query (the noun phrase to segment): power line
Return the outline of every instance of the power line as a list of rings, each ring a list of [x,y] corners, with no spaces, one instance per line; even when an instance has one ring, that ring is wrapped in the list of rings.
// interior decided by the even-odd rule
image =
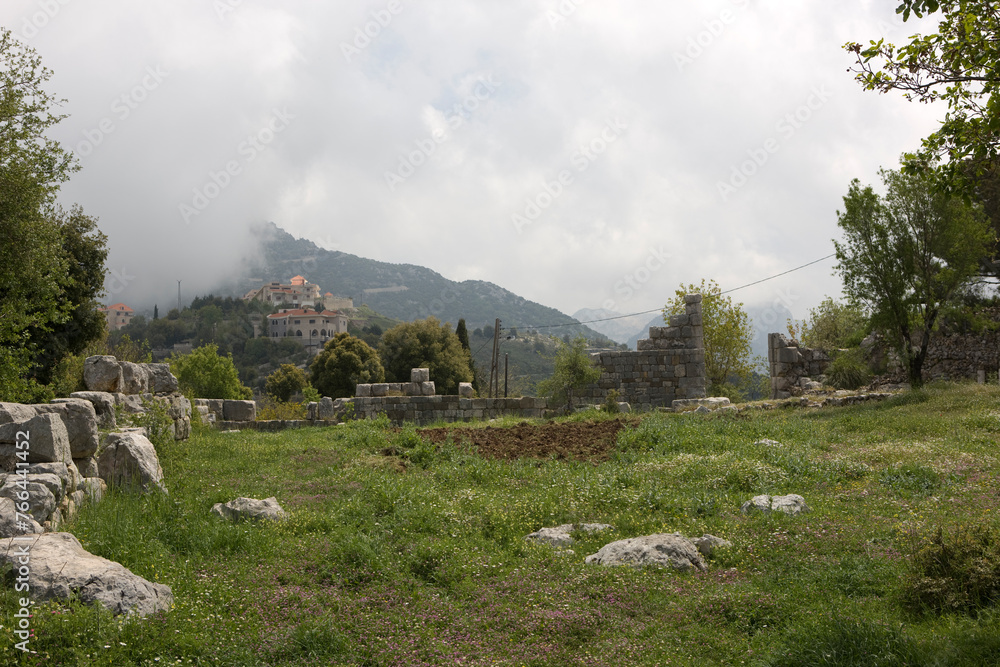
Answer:
[[[534,326],[521,326],[520,328],[533,330],[555,328],[582,325],[632,317],[642,315],[651,314],[655,312],[662,312],[664,308],[656,308],[650,310],[629,314],[597,319],[581,322],[576,322],[561,324],[544,325]],[[766,282],[802,269],[834,257],[835,253],[829,255],[774,275],[762,279],[720,292],[717,296],[721,296],[727,294],[752,286]],[[712,294],[707,298],[712,298]]]

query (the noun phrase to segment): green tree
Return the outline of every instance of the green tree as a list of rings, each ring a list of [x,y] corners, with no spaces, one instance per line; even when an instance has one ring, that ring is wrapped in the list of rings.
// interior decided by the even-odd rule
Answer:
[[[856,304],[839,302],[827,296],[818,307],[810,310],[809,318],[802,326],[800,331],[796,332],[790,328],[790,334],[808,347],[830,350],[858,347],[866,333],[868,320],[862,309]]]
[[[231,355],[219,356],[217,344],[209,344],[195,349],[188,355],[175,355],[168,359],[172,372],[177,378],[183,392],[198,398],[227,399],[249,399],[253,397],[252,390],[241,383]]]
[[[944,186],[963,188],[966,194],[972,194],[973,183],[969,178],[968,164],[973,165],[972,176],[979,174],[1000,156],[1000,105],[993,103],[1000,81],[1000,5],[986,0],[903,0],[896,11],[907,21],[911,14],[942,13],[936,34],[913,35],[908,43],[898,48],[882,39],[869,42],[868,47],[852,41],[844,46],[856,56],[855,76],[866,89],[882,92],[899,91],[908,99],[927,103],[941,101],[948,107],[940,128],[924,140],[921,154],[910,162],[911,166],[928,167],[936,164]]]
[[[464,318],[460,318],[456,329],[456,334],[462,347],[469,354],[469,367],[472,374],[472,378],[473,389],[478,392],[478,376],[475,361],[472,356],[472,352],[466,322]]]
[[[568,409],[572,407],[573,396],[588,385],[597,382],[601,375],[601,369],[594,365],[586,350],[588,341],[581,335],[572,340],[569,344],[562,343],[556,354],[554,372],[552,376],[538,384],[538,391],[543,396],[549,397],[559,403],[565,403]]]
[[[291,396],[304,390],[309,384],[308,378],[303,370],[291,364],[283,364],[266,378],[266,393],[277,400],[285,402],[290,400]]]
[[[42,66],[40,58],[34,50],[18,41],[8,29],[0,28],[0,240],[0,399],[35,401],[46,393],[33,378],[28,378],[45,341],[38,336],[68,322],[77,306],[67,295],[74,269],[64,248],[65,237],[51,219],[59,214],[53,206],[58,188],[77,167],[71,154],[46,135],[47,131],[65,117],[52,112],[61,102],[45,91],[43,86],[53,73]]]
[[[884,198],[854,179],[844,200],[844,212],[838,212],[838,223],[844,234],[843,242],[834,242],[839,263],[836,268],[843,280],[845,296],[872,313],[872,325],[886,333],[907,369],[911,385],[921,385],[921,373],[931,335],[941,311],[976,272],[979,259],[993,239],[981,208],[934,189],[927,175],[881,170],[886,192]]]
[[[354,396],[357,384],[379,383],[385,381],[385,373],[378,352],[362,340],[347,333],[340,333],[326,342],[323,349],[316,357],[310,366],[310,378],[312,386],[323,396],[334,398]]]
[[[702,280],[700,285],[682,285],[664,308],[664,321],[668,322],[671,315],[685,314],[684,295],[697,293],[703,295],[702,314],[707,382],[709,395],[741,399],[754,383],[755,364],[752,357],[751,344],[753,337],[753,327],[741,303],[734,303],[731,297],[722,295],[720,286],[713,280]]]
[[[427,368],[439,394],[458,394],[458,383],[472,381],[472,372],[469,365],[470,355],[462,346],[456,333],[433,317],[401,324],[384,332],[379,347],[379,353],[390,381],[399,382],[408,382],[412,368]]]

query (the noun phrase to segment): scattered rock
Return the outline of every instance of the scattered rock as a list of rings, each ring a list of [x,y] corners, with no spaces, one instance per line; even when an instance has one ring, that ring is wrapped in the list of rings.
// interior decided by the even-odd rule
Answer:
[[[693,410],[700,412],[713,411],[730,405],[730,400],[725,397],[709,397],[705,398],[681,399],[674,399],[671,406],[675,412],[684,412]],[[700,407],[706,407],[705,411],[699,410]]]
[[[784,496],[773,496],[764,495],[756,496],[742,505],[741,510],[744,514],[754,511],[760,511],[764,513],[768,513],[772,511],[779,511],[791,515],[796,515],[802,512],[810,511],[808,506],[807,506],[803,497],[796,494],[789,494]]]
[[[689,539],[676,534],[657,534],[616,541],[604,546],[596,553],[586,557],[585,562],[606,565],[629,565],[635,567],[651,566],[668,566],[678,570],[688,570],[692,569],[705,570],[706,566],[699,550]]]
[[[573,543],[574,539],[570,536],[573,531],[578,531],[590,533],[614,529],[610,524],[589,523],[581,524],[564,524],[554,527],[544,527],[534,533],[527,535],[525,539],[531,540],[557,547],[562,547]]]
[[[762,439],[752,443],[756,446],[763,446],[779,448],[785,447],[779,442],[774,440],[768,439]]]
[[[212,513],[222,518],[237,522],[245,520],[280,520],[286,518],[287,514],[280,506],[274,496],[263,500],[241,497],[226,503],[216,503],[212,508]]]
[[[732,542],[706,533],[704,536],[692,539],[691,541],[697,548],[704,558],[711,558],[716,548],[732,547]]]
[[[170,586],[152,583],[134,574],[122,565],[85,551],[75,536],[68,533],[48,533],[31,536],[30,542],[13,538],[0,540],[0,563],[8,564],[16,570],[21,564],[20,559],[27,555],[30,559],[30,588],[33,599],[38,602],[51,599],[68,600],[74,597],[88,604],[99,604],[116,614],[125,614],[143,616],[160,611],[168,611],[174,603]]]
[[[107,436],[104,447],[98,460],[98,468],[101,478],[110,486],[137,487],[144,492],[155,490],[167,492],[163,479],[163,475],[154,446],[144,437],[135,433],[112,433]]]

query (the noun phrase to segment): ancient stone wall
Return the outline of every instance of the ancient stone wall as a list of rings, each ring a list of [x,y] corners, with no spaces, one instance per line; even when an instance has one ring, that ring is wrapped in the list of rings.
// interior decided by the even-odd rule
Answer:
[[[707,390],[702,313],[702,294],[692,294],[685,297],[685,314],[671,316],[667,327],[650,327],[649,339],[638,341],[637,351],[616,351],[602,352],[591,355],[602,370],[601,380],[582,391],[578,399],[579,403],[602,403],[613,389],[618,392],[620,401],[628,402],[635,410],[647,410],[657,407],[670,407],[675,399],[705,398]]]
[[[953,380],[962,379],[976,379],[979,371],[985,371],[987,378],[996,379],[1000,368],[1000,331],[991,331],[978,334],[958,334],[933,336],[929,345],[928,354],[922,372],[924,380],[945,379]]]
[[[789,398],[794,395],[800,395],[803,390],[815,387],[814,382],[817,378],[825,373],[831,362],[829,355],[823,351],[800,346],[797,341],[788,339],[785,335],[771,332],[768,336],[768,355],[771,383],[771,399]]]

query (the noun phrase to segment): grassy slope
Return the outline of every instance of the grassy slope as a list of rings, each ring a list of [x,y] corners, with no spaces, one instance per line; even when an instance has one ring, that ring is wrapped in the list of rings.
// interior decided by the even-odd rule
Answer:
[[[622,453],[609,464],[483,460],[456,447],[436,452],[420,446],[410,451],[408,467],[378,454],[391,436],[411,446],[410,434],[392,435],[372,423],[274,434],[203,432],[160,453],[171,496],[141,499],[115,495],[84,511],[71,529],[90,551],[121,562],[138,574],[173,587],[177,607],[164,617],[125,623],[81,606],[43,606],[33,620],[38,656],[14,656],[10,634],[15,595],[1,593],[0,664],[137,665],[190,664],[441,665],[808,665],[993,665],[1000,662],[1000,623],[988,612],[977,618],[908,615],[899,602],[911,552],[933,528],[994,522],[1000,488],[995,446],[1000,426],[1000,390],[966,385],[935,388],[882,404],[813,412],[784,411],[745,416],[651,416],[621,440]],[[612,539],[675,530],[689,536],[713,533],[736,545],[717,554],[708,573],[698,575],[587,566],[582,559]],[[278,526],[225,525],[209,516],[210,506],[237,496],[277,497],[293,518]],[[524,542],[523,536],[541,526],[574,521],[613,523],[614,534],[581,538],[570,558]],[[757,493],[801,493],[814,511],[801,517],[740,515],[740,504]],[[759,438],[772,438],[785,446],[753,445]]]

